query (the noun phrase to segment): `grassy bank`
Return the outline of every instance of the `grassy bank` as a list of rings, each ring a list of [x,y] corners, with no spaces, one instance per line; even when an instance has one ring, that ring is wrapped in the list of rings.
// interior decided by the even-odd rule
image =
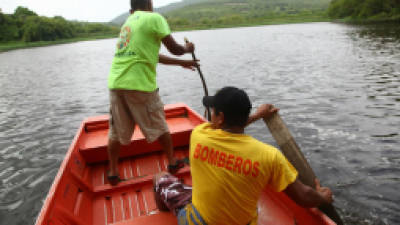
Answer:
[[[328,22],[332,20],[323,15],[314,15],[306,16],[292,15],[294,16],[289,16],[277,18],[264,19],[260,20],[249,21],[233,24],[217,24],[219,23],[212,24],[208,24],[186,25],[172,25],[171,27],[173,31],[181,31],[198,30],[213,29],[228,28],[243,27],[247,27],[267,25],[292,24],[297,23],[323,22]]]
[[[378,18],[377,18],[357,19],[349,17],[348,18],[332,20],[335,22],[346,23],[363,25],[378,24],[399,24],[400,22],[400,16],[396,17]]]
[[[265,25],[289,24],[294,23],[322,22],[331,21],[326,16],[322,15],[308,15],[306,16],[296,15],[274,18],[259,20],[257,20],[233,24],[202,24],[186,26],[184,25],[181,26],[173,25],[171,27],[173,31],[182,31],[195,30],[214,29],[224,28],[243,27],[247,27]],[[61,44],[92,40],[101,39],[114,38],[118,36],[114,34],[108,34],[106,35],[98,35],[94,36],[77,38],[57,40],[58,41],[49,41],[27,42],[20,41],[6,42],[0,42],[0,52],[3,52],[17,49],[47,46]]]
[[[348,18],[337,20],[333,20],[328,18],[324,15],[320,15],[304,16],[295,15],[279,18],[274,18],[263,20],[255,21],[233,24],[204,24],[192,26],[175,26],[171,27],[173,31],[186,31],[195,30],[218,29],[224,28],[247,27],[268,25],[291,24],[299,23],[322,22],[337,22],[341,23],[362,24],[375,24],[396,23],[400,23],[400,18],[391,18],[369,19],[354,19]],[[13,42],[0,42],[0,52],[26,48],[41,47],[53,45],[63,44],[84,41],[94,40],[101,39],[116,38],[118,36],[114,34],[109,34],[105,35],[99,35],[87,37],[76,38],[53,41],[25,42],[21,41]]]
[[[171,27],[173,31],[186,31],[195,30],[218,29],[224,28],[247,27],[267,25],[292,24],[299,23],[322,22],[337,22],[341,23],[364,24],[373,24],[396,23],[400,23],[400,18],[385,18],[357,19],[347,18],[343,19],[339,19],[334,20],[328,17],[324,14],[312,14],[308,15],[288,15],[284,17],[277,17],[259,20],[249,21],[240,23],[232,24],[208,24],[186,25],[178,25],[172,24]],[[25,42],[21,41],[15,42],[0,42],[0,52],[3,52],[18,49],[26,48],[39,47],[83,41],[102,39],[115,38],[118,36],[114,34],[107,34],[105,35],[98,35],[87,37],[76,38],[53,41]]]
[[[81,37],[68,39],[64,39],[53,41],[48,41],[28,42],[20,41],[4,42],[0,42],[0,52],[2,52],[19,49],[27,48],[40,47],[54,45],[70,43],[82,41],[84,41],[102,39],[114,38],[118,35],[112,34],[106,34],[104,35],[96,35],[88,37]]]

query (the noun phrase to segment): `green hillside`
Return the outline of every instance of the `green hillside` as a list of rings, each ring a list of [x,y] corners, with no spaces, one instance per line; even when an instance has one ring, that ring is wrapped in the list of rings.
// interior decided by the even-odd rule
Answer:
[[[168,13],[170,11],[176,10],[184,7],[187,6],[203,2],[208,1],[210,0],[185,0],[180,2],[174,3],[172,3],[168,5],[163,7],[157,8],[153,11],[155,11],[159,13],[164,14]],[[112,20],[110,23],[118,25],[122,25],[125,21],[129,15],[129,13],[125,13],[121,15]]]
[[[170,24],[173,29],[189,29],[192,27],[203,28],[225,27],[234,26],[283,23],[298,22],[307,22],[327,20],[325,12],[329,5],[330,0],[214,0],[183,7],[179,9],[167,12],[165,15]]]
[[[172,4],[155,10],[163,14],[167,19],[172,29],[176,30],[204,28],[212,28],[238,26],[269,24],[299,22],[303,22],[324,21],[328,20],[326,14],[326,10],[329,6],[330,0],[212,0],[184,0],[184,1]],[[128,15],[126,14],[119,17],[119,24],[123,23]]]

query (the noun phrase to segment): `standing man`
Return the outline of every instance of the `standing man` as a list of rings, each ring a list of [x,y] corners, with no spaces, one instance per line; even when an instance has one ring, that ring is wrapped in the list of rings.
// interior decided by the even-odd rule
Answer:
[[[165,119],[163,104],[159,97],[156,79],[156,66],[158,62],[171,65],[177,65],[191,69],[198,63],[191,60],[181,60],[158,54],[162,42],[173,55],[181,55],[194,51],[194,46],[191,42],[183,46],[178,44],[171,35],[171,32],[166,20],[159,14],[153,12],[152,0],[131,0],[131,6],[130,15],[122,27],[116,48],[116,52],[114,57],[109,75],[108,82],[110,97],[110,124],[108,146],[109,165],[108,178],[109,182],[113,185],[117,184],[120,180],[118,173],[118,163],[119,153],[121,145],[128,145],[130,144],[135,124],[139,126],[147,141],[150,142],[159,141],[167,155],[169,163],[168,170],[173,173],[178,169],[177,161],[173,156],[173,147],[171,137]]]
[[[316,191],[298,180],[296,170],[279,150],[267,144],[263,143],[244,133],[245,127],[256,120],[270,116],[279,110],[271,105],[261,105],[254,114],[250,115],[252,106],[248,96],[243,90],[233,87],[225,87],[218,91],[215,96],[203,97],[204,106],[211,107],[211,123],[205,123],[196,127],[191,134],[189,154],[193,189],[184,184],[180,180],[168,173],[164,172],[154,176],[155,196],[159,210],[171,210],[177,215],[179,225],[189,225],[196,224],[200,225],[213,224],[248,225],[257,225],[257,202],[263,190],[268,186],[276,192],[284,192],[297,204],[304,207],[316,207],[322,204],[330,204],[333,200],[331,190],[325,187],[321,187],[316,180]]]

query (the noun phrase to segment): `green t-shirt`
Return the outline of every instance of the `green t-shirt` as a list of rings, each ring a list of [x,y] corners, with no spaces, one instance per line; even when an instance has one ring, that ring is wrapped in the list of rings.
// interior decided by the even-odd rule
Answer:
[[[162,39],[171,33],[170,29],[166,20],[160,14],[151,12],[137,11],[130,15],[121,29],[120,35],[117,43],[116,50],[109,75],[108,82],[109,89],[139,90],[140,91],[151,92],[157,89],[156,76],[156,65],[159,59],[159,51]]]

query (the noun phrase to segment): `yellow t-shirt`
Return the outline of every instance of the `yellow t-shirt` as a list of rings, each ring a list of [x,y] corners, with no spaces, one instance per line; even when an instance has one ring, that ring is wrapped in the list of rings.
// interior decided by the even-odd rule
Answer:
[[[226,224],[235,225],[245,225],[252,221],[256,221],[257,213],[257,203],[263,189],[268,185],[274,190],[278,192],[283,191],[290,184],[294,182],[297,176],[297,171],[287,160],[280,151],[273,147],[244,134],[235,134],[224,131],[220,129],[213,129],[209,123],[205,123],[195,128],[192,133],[190,143],[190,160],[193,190],[192,197],[193,204],[197,209],[207,224],[212,225]]]

